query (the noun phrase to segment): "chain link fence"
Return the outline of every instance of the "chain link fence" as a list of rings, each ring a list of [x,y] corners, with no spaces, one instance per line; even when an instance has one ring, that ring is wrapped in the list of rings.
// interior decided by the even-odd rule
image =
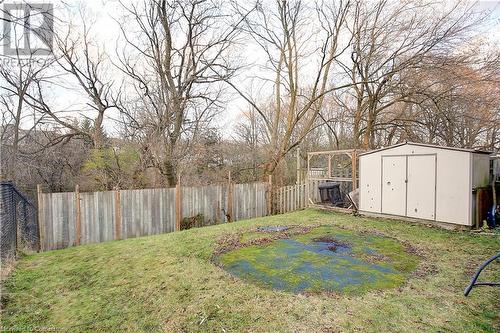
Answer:
[[[11,181],[2,181],[0,184],[0,261],[4,262],[9,259],[13,259],[19,251],[39,251],[39,233],[37,219],[37,207],[20,191],[16,187]]]

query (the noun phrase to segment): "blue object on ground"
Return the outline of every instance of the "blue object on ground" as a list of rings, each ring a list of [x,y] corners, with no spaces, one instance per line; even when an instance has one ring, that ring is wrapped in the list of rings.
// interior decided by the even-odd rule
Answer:
[[[499,213],[500,214],[499,210],[496,205],[493,205],[487,215],[487,223],[490,228],[496,228],[498,217]]]

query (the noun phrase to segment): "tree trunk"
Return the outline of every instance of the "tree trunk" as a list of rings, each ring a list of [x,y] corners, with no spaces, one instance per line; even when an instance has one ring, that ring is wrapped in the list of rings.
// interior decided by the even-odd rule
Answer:
[[[360,141],[361,134],[360,132],[361,112],[359,111],[357,111],[355,115],[353,127],[353,132],[354,146],[355,148],[359,148],[361,146]]]
[[[176,185],[177,183],[177,178],[174,164],[173,164],[171,159],[168,159],[164,161],[164,174],[166,178],[167,182],[167,186],[172,187]]]
[[[365,149],[369,149],[373,148],[373,134],[374,120],[370,114],[367,121],[367,123],[366,128],[363,137],[363,146]]]

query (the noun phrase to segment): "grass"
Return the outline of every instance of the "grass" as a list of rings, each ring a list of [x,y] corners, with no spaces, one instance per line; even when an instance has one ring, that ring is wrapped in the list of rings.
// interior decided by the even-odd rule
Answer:
[[[499,330],[499,288],[485,287],[475,288],[467,299],[462,293],[475,269],[480,263],[499,250],[499,240],[494,236],[480,236],[465,232],[454,232],[396,221],[362,218],[311,210],[294,213],[160,235],[77,247],[27,256],[22,259],[6,282],[3,296],[2,325],[3,330],[25,330],[83,332],[91,331],[176,332],[348,332],[352,331],[373,332],[494,332]],[[259,225],[272,225],[277,224],[330,225],[361,233],[366,232],[381,233],[415,247],[424,258],[406,282],[398,288],[371,291],[361,295],[328,294],[324,293],[310,295],[296,294],[265,288],[238,279],[212,263],[212,257],[220,238],[247,232]],[[499,263],[491,264],[481,279],[499,281]]]

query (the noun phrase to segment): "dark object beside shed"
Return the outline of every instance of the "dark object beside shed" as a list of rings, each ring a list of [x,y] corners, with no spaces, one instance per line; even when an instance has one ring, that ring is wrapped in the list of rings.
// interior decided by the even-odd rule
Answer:
[[[325,182],[327,183],[319,184],[318,188],[320,193],[321,202],[323,203],[330,202],[332,205],[337,206],[343,206],[344,204],[340,190],[340,184],[335,182]]]

